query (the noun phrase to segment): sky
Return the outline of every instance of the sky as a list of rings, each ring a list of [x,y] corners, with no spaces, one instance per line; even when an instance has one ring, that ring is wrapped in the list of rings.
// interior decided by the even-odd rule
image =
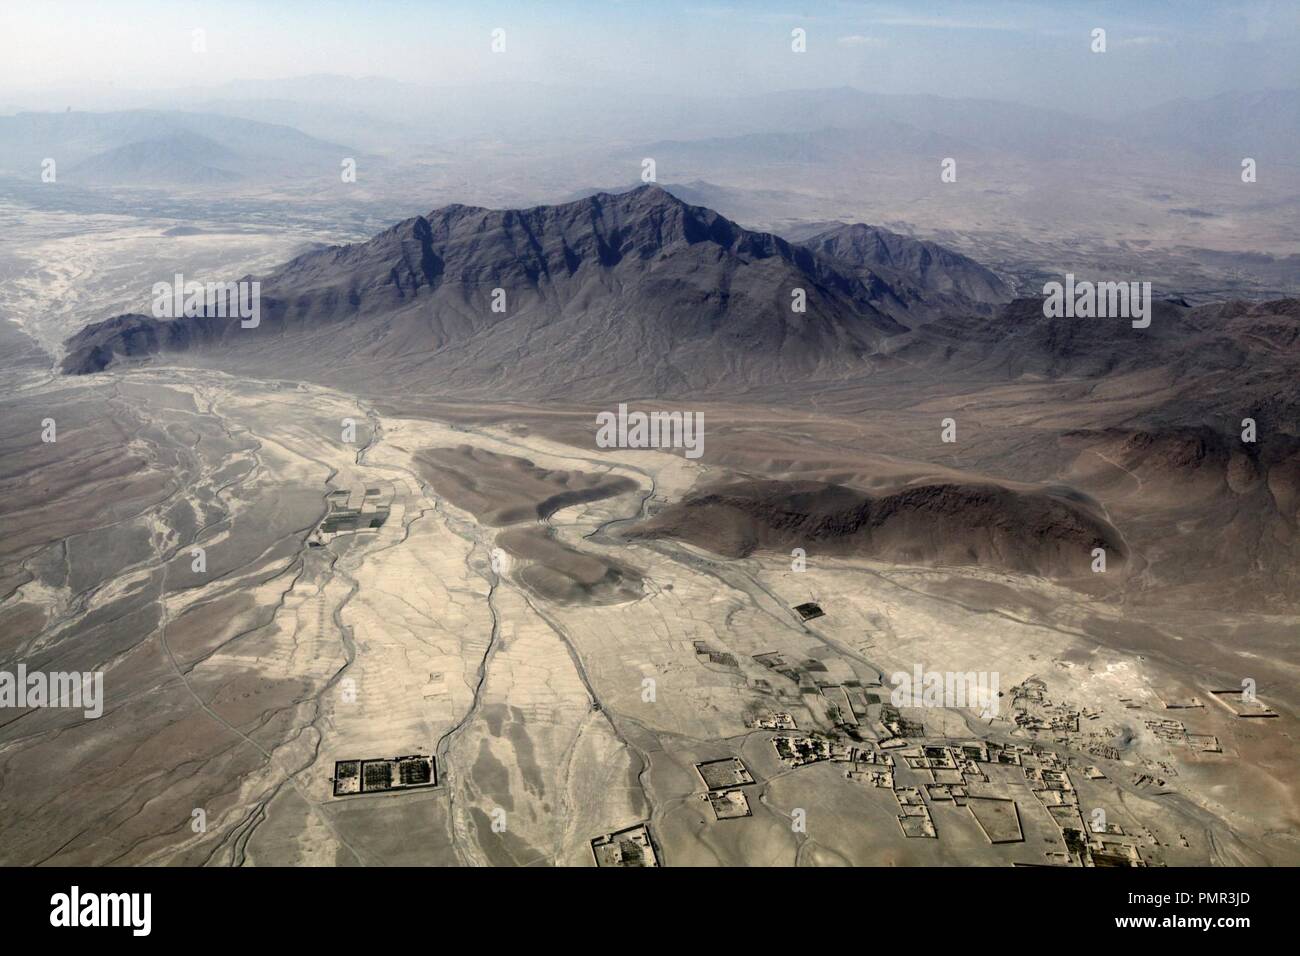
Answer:
[[[264,0],[0,0],[0,102],[19,103],[28,91],[208,87],[234,79],[272,79],[323,73],[381,77],[432,85],[525,81],[563,85],[598,84],[628,90],[629,96],[746,92],[849,85],[872,92],[933,94],[1001,99],[1101,116],[1185,96],[1300,86],[1300,4],[1294,0],[1066,2],[878,2],[754,0],[643,0],[639,2],[556,0],[441,2],[434,0]],[[1106,29],[1107,52],[1092,53],[1092,30]],[[806,31],[806,52],[792,51],[794,29]],[[505,51],[492,52],[492,30],[504,30]]]

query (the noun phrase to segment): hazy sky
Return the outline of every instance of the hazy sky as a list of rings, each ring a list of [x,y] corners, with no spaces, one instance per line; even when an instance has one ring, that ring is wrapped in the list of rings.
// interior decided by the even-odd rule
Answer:
[[[176,0],[0,0],[0,101],[21,102],[23,90],[46,88],[171,88],[242,79],[333,73],[440,84],[500,80],[621,85],[631,94],[760,91],[781,88],[852,85],[869,91],[991,97],[1094,113],[1122,110],[1180,96],[1204,96],[1224,91],[1300,86],[1300,3],[1290,0],[1210,3],[1127,0],[1063,3],[802,2],[645,0],[641,2],[555,0],[452,2],[401,0],[281,0],[202,2]],[[1088,50],[1094,27],[1107,29],[1108,51],[1102,56]],[[807,30],[807,53],[791,53],[791,29]],[[492,29],[505,29],[506,52],[491,53]],[[192,50],[195,29],[204,30],[206,54]]]

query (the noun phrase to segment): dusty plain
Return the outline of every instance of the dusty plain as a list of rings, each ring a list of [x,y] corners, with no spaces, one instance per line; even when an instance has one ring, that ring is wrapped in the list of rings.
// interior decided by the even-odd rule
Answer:
[[[663,452],[580,447],[575,421],[517,408],[504,423],[445,407],[401,415],[324,387],[175,369],[143,369],[30,384],[9,407],[4,437],[4,655],[40,666],[105,671],[108,701],[98,721],[53,709],[8,714],[0,754],[4,863],[381,864],[592,865],[591,839],[646,821],[663,864],[1042,864],[1070,859],[1063,832],[1026,778],[1028,765],[1066,766],[1083,817],[1101,808],[1149,864],[1295,863],[1296,790],[1288,769],[1295,722],[1295,662],[1277,647],[1297,625],[1294,615],[1149,607],[1126,577],[1092,593],[1062,582],[974,567],[911,566],[815,553],[798,572],[787,553],[728,558],[673,540],[636,540],[621,532],[704,483],[739,473],[743,449],[722,437],[753,417],[721,407],[704,410],[720,439],[702,462]],[[846,777],[858,763],[834,758],[791,767],[758,720],[788,713],[799,731],[879,754],[892,674],[920,662],[929,670],[998,672],[1004,696],[993,720],[965,708],[903,708],[909,748],[981,741],[1026,748],[1022,766],[988,765],[969,793],[1015,800],[1024,840],[991,845],[972,812],[949,801],[929,802],[936,838],[905,837],[893,790],[935,783],[940,770],[912,768],[896,749],[893,789]],[[471,454],[607,489],[608,496],[493,522],[530,490],[540,505],[555,486],[481,482],[469,511],[429,480],[422,460]],[[413,791],[333,796],[335,762],[420,753],[437,756],[437,786]],[[790,416],[785,435],[799,454],[773,473],[815,472],[832,455],[840,472],[866,472],[879,462],[848,450],[835,417]],[[693,765],[735,755],[752,773],[746,818],[716,820]],[[384,524],[309,544],[333,492],[372,488],[391,509]],[[1029,731],[1015,722],[1011,689],[1038,681],[1047,701],[1088,709],[1075,730]],[[538,580],[575,573],[575,563],[627,569],[621,587],[595,598],[549,592]],[[1240,719],[1209,692],[1237,685],[1250,673],[1276,719]],[[1210,754],[1156,734],[1147,722],[1174,717],[1221,746]],[[41,444],[37,424],[47,414],[61,424],[58,442]],[[785,674],[754,658],[775,654],[798,667]],[[793,608],[811,600],[826,613],[806,622]],[[894,468],[932,470],[937,466],[894,458]],[[204,549],[207,570],[194,572],[193,547]],[[549,547],[519,547],[521,533]],[[1204,706],[1169,710],[1195,696]]]

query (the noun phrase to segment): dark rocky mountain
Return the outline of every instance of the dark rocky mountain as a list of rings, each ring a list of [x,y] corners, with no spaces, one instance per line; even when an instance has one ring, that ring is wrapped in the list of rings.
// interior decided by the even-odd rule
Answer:
[[[1010,288],[995,273],[971,259],[936,243],[912,238],[878,227],[859,223],[835,227],[800,240],[801,244],[817,252],[869,271],[903,275],[928,298],[949,297],[987,305],[1006,302],[1012,297]]]
[[[1153,301],[1150,327],[1139,329],[1123,318],[1045,318],[1042,298],[1020,298],[984,317],[951,313],[900,340],[894,356],[901,361],[965,380],[1092,381],[1129,377],[1132,388],[1146,394],[1145,420],[1162,425],[1196,424],[1211,412],[1230,426],[1249,415],[1293,433],[1300,404],[1300,299],[1283,299],[1253,303],[1236,301],[1191,307],[1172,301]]]
[[[656,186],[617,195],[601,194],[563,205],[504,211],[453,205],[404,221],[364,243],[307,253],[262,280],[260,326],[242,329],[238,320],[205,316],[170,320],[130,314],[92,325],[68,340],[64,370],[91,373],[123,358],[185,352],[187,362],[235,364],[244,369],[301,369],[307,362],[317,378],[375,379],[447,393],[467,390],[505,397],[590,397],[681,393],[802,379],[837,379],[859,373],[883,341],[938,313],[916,287],[865,268],[853,268],[770,234],[749,231],[706,208],[689,205]],[[794,312],[791,294],[798,288],[806,293],[806,312]],[[201,281],[232,277],[186,277]]]
[[[956,565],[975,564],[1053,578],[1088,574],[1093,548],[1104,548],[1113,567],[1121,566],[1127,554],[1121,535],[1095,507],[1080,496],[1038,489],[1016,490],[999,485],[950,483],[915,485],[878,496],[837,484],[809,481],[750,480],[712,487],[693,493],[626,533],[632,538],[678,538],[731,557],[744,557],[756,551],[787,552],[794,546],[816,548],[819,553],[860,556],[883,560]]]
[[[796,224],[778,231],[783,238],[836,260],[856,273],[866,273],[865,278],[886,281],[899,298],[913,303],[923,302],[930,312],[964,312],[1007,302],[1013,297],[1012,290],[997,274],[972,259],[934,242],[918,239],[875,226],[829,221]],[[753,193],[697,180],[691,182],[664,184],[661,188],[688,204],[716,209],[744,209]],[[566,197],[569,202],[602,193],[621,194],[639,186],[584,190]],[[923,313],[914,310],[908,317],[909,325],[918,321]]]
[[[495,210],[453,205],[401,222],[366,242],[308,251],[261,280],[261,325],[243,329],[238,319],[204,315],[174,320],[124,314],[90,326],[67,340],[63,371],[85,375],[119,362],[160,356],[271,377],[297,377],[378,392],[513,399],[559,398],[577,400],[753,394],[830,382],[867,386],[882,370],[907,375],[914,383],[1094,380],[1115,375],[1146,375],[1148,424],[1194,424],[1207,408],[1282,423],[1300,407],[1300,300],[1189,306],[1175,301],[1155,301],[1150,328],[1136,329],[1121,318],[1046,318],[1040,298],[993,302],[1004,290],[995,274],[940,246],[865,226],[836,226],[799,243],[743,228],[707,208],[689,204],[654,185],[628,191],[524,210]],[[791,293],[806,290],[806,312],[793,312]],[[229,281],[231,276],[187,276],[195,281]]]

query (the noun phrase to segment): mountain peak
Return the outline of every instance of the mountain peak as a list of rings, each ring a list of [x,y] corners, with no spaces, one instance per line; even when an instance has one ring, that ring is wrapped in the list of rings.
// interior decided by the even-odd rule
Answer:
[[[641,204],[670,205],[679,206],[687,204],[668,190],[656,183],[644,183],[632,189],[621,193],[603,193],[598,195],[607,198],[616,198],[623,197]]]
[[[454,204],[405,220],[368,241],[304,254],[261,280],[261,319],[254,331],[216,316],[159,321],[142,317],[90,326],[69,340],[66,371],[99,371],[119,356],[132,357],[161,352],[198,352],[250,369],[273,360],[283,368],[309,354],[317,364],[351,368],[371,382],[375,369],[437,379],[440,387],[520,395],[671,394],[732,384],[859,374],[884,339],[906,332],[910,306],[877,276],[861,277],[852,269],[771,234],[747,230],[707,207],[691,205],[654,183],[621,192],[604,192],[559,205],[499,210]],[[794,290],[803,291],[805,310],[790,308]]]
[[[564,202],[539,205],[520,209],[497,209],[453,203],[437,208],[424,217],[432,224],[449,224],[459,221],[470,221],[478,228],[509,225],[520,222],[537,222],[572,219],[576,216],[581,221],[593,214],[600,216],[607,210],[633,216],[658,210],[697,208],[702,212],[714,216],[718,214],[698,207],[693,207],[657,184],[649,183],[624,191],[602,191]]]
[[[1011,289],[997,274],[978,263],[939,244],[914,238],[860,222],[849,224],[839,224],[802,240],[803,245],[821,254],[889,277],[904,276],[924,294],[959,296],[969,302],[989,306],[1009,301]]]

